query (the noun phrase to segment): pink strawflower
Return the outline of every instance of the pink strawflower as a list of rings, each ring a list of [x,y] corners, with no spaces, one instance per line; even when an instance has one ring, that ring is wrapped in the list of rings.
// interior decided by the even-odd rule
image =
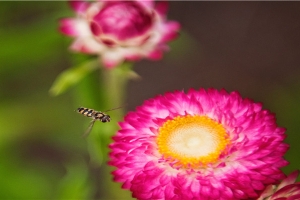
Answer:
[[[272,184],[285,177],[280,168],[289,164],[282,158],[289,146],[283,143],[285,136],[285,129],[277,126],[275,116],[267,110],[263,110],[261,103],[255,103],[248,99],[243,99],[238,92],[228,93],[224,90],[210,89],[206,90],[202,89],[198,90],[191,89],[187,94],[181,91],[170,92],[148,100],[134,112],[129,112],[120,124],[121,128],[113,138],[114,142],[110,145],[111,151],[109,164],[117,168],[113,173],[115,181],[123,183],[122,188],[131,190],[133,197],[140,199],[171,199],[186,200],[190,199],[213,200],[255,199],[267,185]]]
[[[299,175],[299,171],[297,170],[292,173],[286,178],[278,185],[270,185],[266,187],[266,188],[261,195],[257,200],[299,200],[300,198],[300,182],[295,183],[298,176]]]
[[[75,51],[90,54],[95,54],[100,55],[105,66],[109,68],[117,65],[125,60],[135,61],[145,57],[153,60],[161,59],[164,51],[168,50],[167,42],[176,38],[180,25],[176,22],[166,20],[166,13],[168,4],[165,2],[159,2],[155,4],[152,0],[120,1],[107,1],[99,0],[96,2],[91,3],[83,1],[71,1],[71,6],[77,14],[77,18],[65,18],[60,21],[60,31],[67,35],[76,38],[70,48]]]

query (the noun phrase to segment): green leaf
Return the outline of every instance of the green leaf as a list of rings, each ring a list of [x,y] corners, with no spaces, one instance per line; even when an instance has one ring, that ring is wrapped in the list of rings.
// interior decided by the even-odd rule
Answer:
[[[94,189],[93,183],[94,179],[89,174],[88,167],[85,163],[84,159],[77,159],[72,162],[66,164],[66,168],[67,172],[66,174],[61,180],[56,189],[57,193],[55,195],[55,199],[59,199],[63,200],[68,199],[90,199],[94,192],[95,187]]]
[[[78,83],[90,73],[94,71],[99,68],[99,61],[96,59],[97,60],[87,61],[80,65],[66,70],[64,71],[57,77],[49,91],[51,95],[56,96],[57,96],[63,93],[68,89]]]

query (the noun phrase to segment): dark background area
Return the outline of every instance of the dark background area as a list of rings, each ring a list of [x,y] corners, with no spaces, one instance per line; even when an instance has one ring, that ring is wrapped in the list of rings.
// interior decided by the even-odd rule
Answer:
[[[67,51],[72,40],[58,33],[58,18],[75,16],[66,2],[0,2],[0,155],[1,159],[0,172],[0,198],[30,199],[35,198],[53,198],[57,199],[80,198],[116,199],[115,194],[120,192],[119,185],[108,188],[111,177],[103,178],[99,177],[103,167],[92,167],[89,162],[88,144],[80,136],[89,122],[72,111],[79,105],[75,98],[76,86],[59,97],[51,97],[48,91],[58,74],[76,63],[78,55]],[[170,52],[166,53],[163,60],[154,62],[145,60],[136,63],[134,69],[142,79],[130,81],[126,96],[127,110],[133,110],[145,100],[168,91],[205,87],[224,88],[229,91],[237,90],[244,96],[263,103],[265,109],[269,109],[276,114],[279,125],[287,128],[287,142],[292,146],[285,157],[292,163],[284,169],[287,173],[300,168],[299,154],[300,106],[300,2],[223,2],[171,1],[169,10],[168,19],[181,22],[182,28],[180,37],[172,43]],[[129,194],[123,198],[128,198]]]
[[[273,89],[277,87],[285,87],[293,81],[297,81],[300,71],[300,37],[300,2],[178,2],[171,2],[169,18],[178,20],[182,24],[183,30],[188,36],[190,46],[184,49],[175,47],[167,56],[170,60],[166,59],[162,62],[148,62],[138,63],[136,70],[143,78],[143,82],[133,83],[129,87],[131,97],[149,90],[150,96],[169,90],[180,89],[192,87],[208,87],[225,88],[230,91],[239,90],[244,96],[248,96],[260,101]],[[150,97],[146,96],[141,99]]]

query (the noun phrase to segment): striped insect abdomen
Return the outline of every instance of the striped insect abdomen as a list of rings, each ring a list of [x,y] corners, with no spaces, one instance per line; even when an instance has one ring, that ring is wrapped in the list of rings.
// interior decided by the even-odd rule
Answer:
[[[89,117],[94,118],[96,111],[92,109],[81,107],[80,106],[77,110],[77,112],[85,116]]]

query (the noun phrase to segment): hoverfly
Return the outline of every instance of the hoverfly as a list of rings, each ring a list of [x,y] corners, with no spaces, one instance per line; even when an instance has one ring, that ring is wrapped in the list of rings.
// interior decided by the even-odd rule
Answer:
[[[97,120],[103,122],[103,123],[108,122],[110,122],[111,119],[110,116],[105,113],[106,112],[113,110],[115,110],[121,108],[121,107],[116,108],[108,110],[107,110],[104,112],[100,111],[96,111],[96,110],[83,107],[78,107],[76,111],[81,114],[87,117],[92,118],[92,120],[88,128],[84,134],[83,133],[82,137],[87,137],[91,131],[93,127],[94,124]]]

